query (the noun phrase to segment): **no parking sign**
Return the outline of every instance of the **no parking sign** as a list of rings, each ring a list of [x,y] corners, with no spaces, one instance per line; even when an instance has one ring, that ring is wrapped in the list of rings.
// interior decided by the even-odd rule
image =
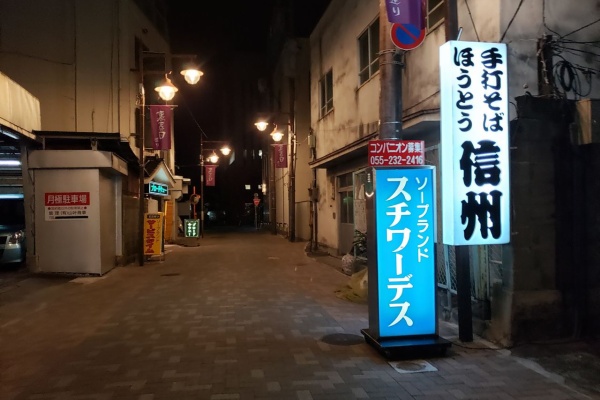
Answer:
[[[416,26],[412,24],[407,24],[393,23],[391,30],[391,38],[394,45],[403,50],[413,50],[423,43],[425,36],[426,28],[420,29]]]

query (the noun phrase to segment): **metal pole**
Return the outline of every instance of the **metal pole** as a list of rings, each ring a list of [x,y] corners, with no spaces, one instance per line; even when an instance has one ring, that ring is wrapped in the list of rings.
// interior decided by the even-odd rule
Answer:
[[[289,201],[289,242],[295,242],[296,221],[295,214],[296,209],[295,204],[295,181],[296,159],[296,132],[294,108],[295,104],[295,85],[294,78],[289,78],[289,110],[288,131],[291,132],[291,155],[289,173],[289,193],[288,197]]]
[[[459,333],[459,339],[464,342],[473,342],[472,312],[471,295],[471,274],[470,263],[469,246],[456,246],[457,290],[457,300]],[[445,28],[446,40],[457,40],[459,28],[458,28],[457,5],[457,0],[445,0]]]
[[[269,167],[271,171],[270,176],[270,186],[269,190],[270,196],[270,220],[271,224],[272,234],[277,234],[276,215],[277,212],[276,207],[276,179],[275,172],[276,174],[275,161],[276,155],[274,145],[269,146],[271,158],[270,166]]]
[[[291,153],[290,157],[289,180],[289,184],[288,188],[289,192],[288,199],[289,197],[289,241],[294,243],[295,239],[295,210],[296,212],[295,203],[295,169],[296,147],[296,135],[294,131],[291,136]]]
[[[402,51],[395,47],[390,37],[391,24],[386,17],[381,17],[380,22],[380,103],[379,109],[380,117],[379,139],[402,139],[402,70],[403,66],[402,59]],[[386,4],[386,0],[380,0],[380,16],[387,16]]]
[[[470,259],[469,256],[469,246],[456,246],[457,290],[458,323],[459,327],[459,339],[463,342],[473,342],[471,294]]]
[[[201,223],[200,221],[201,231],[201,238],[204,238],[204,167],[203,146],[203,142],[204,144],[203,138],[201,133],[200,150],[200,157],[201,173],[200,192],[201,190],[200,197],[200,209],[201,215],[200,214]]]
[[[145,206],[144,197],[144,159],[145,137],[145,98],[144,79],[143,56],[143,52],[140,50],[139,61],[138,59],[139,64],[141,83],[140,82],[141,90],[141,119],[139,153],[139,222],[139,252],[138,257],[140,266],[144,265],[144,211]]]

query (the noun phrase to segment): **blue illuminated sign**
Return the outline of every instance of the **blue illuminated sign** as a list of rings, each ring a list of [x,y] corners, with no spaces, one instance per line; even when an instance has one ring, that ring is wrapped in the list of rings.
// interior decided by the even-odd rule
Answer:
[[[435,261],[435,194],[434,167],[419,168],[392,169],[386,168],[375,169],[375,218],[377,242],[379,336],[384,337],[427,335],[436,334],[437,323],[435,294],[436,286]]]
[[[168,185],[151,181],[150,182],[148,186],[148,193],[151,194],[159,196],[167,196],[168,194]]]

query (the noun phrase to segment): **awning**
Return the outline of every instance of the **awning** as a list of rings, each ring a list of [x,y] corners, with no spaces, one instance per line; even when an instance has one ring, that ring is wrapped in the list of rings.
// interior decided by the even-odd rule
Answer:
[[[363,156],[366,163],[368,151],[368,141],[377,137],[378,133],[376,132],[362,138],[330,153],[309,163],[310,168],[330,168],[356,158]]]
[[[335,166],[357,158],[363,157],[366,163],[368,155],[368,142],[378,138],[378,132],[374,132],[309,163],[310,168],[330,168]],[[413,139],[417,138],[421,135],[433,131],[439,131],[440,121],[440,116],[439,109],[420,112],[407,118],[403,119],[403,125],[402,129],[403,137],[407,139],[409,138]]]
[[[175,188],[176,183],[175,178],[165,163],[163,159],[155,158],[151,158],[146,161],[145,168],[145,174],[144,183],[149,185],[150,181],[161,183],[165,184],[171,189]]]

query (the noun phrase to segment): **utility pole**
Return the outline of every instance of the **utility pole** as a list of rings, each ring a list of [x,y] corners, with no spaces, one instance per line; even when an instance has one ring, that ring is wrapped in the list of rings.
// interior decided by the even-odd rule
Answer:
[[[291,149],[290,153],[291,153],[289,164],[289,183],[288,187],[289,193],[288,197],[289,199],[289,242],[295,242],[295,213],[296,209],[295,204],[295,180],[296,158],[296,140],[295,117],[294,109],[295,105],[295,85],[294,76],[288,79],[289,87],[289,111],[288,130],[290,133],[291,138],[290,143]]]
[[[456,259],[457,287],[457,303],[458,313],[459,339],[464,342],[473,342],[472,315],[471,292],[471,276],[469,246],[463,245],[455,248]],[[458,25],[457,4],[457,0],[445,0],[445,33],[447,41],[458,39],[459,28]]]
[[[386,17],[387,13],[385,0],[380,0],[380,30],[379,34],[380,62],[380,116],[379,139],[402,139],[402,122],[401,118],[402,106],[402,83],[403,51],[397,49],[392,42],[390,33],[391,29],[391,24]]]

